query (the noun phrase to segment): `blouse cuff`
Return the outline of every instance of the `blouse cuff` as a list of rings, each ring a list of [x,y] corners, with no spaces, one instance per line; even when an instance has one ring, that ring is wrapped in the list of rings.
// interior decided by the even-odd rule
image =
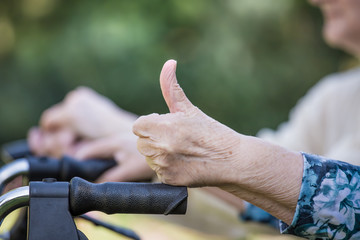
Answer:
[[[293,220],[290,226],[283,222],[280,223],[280,229],[282,233],[291,234],[312,239],[355,239],[360,238],[360,168],[344,162],[329,160],[319,156],[303,153],[304,166],[302,184]]]

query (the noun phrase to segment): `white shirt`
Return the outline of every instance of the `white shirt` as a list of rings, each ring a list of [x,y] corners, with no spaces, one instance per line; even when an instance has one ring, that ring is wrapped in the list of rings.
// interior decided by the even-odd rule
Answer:
[[[292,150],[301,151],[321,155],[330,158],[348,162],[356,165],[360,165],[360,68],[341,73],[333,74],[323,79],[317,84],[300,100],[290,113],[289,117],[289,121],[280,125],[277,131],[266,129],[259,130],[258,137],[262,138],[278,144]]]

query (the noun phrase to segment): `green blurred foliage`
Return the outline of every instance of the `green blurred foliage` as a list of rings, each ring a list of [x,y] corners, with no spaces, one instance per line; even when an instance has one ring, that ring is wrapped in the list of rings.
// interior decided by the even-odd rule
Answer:
[[[254,134],[262,127],[275,127],[287,118],[289,110],[306,91],[325,75],[341,69],[352,59],[345,54],[327,47],[321,37],[321,13],[305,1],[289,0],[139,0],[71,1],[49,0],[1,0],[0,8],[0,144],[12,140],[25,137],[28,128],[36,124],[42,111],[61,100],[67,92],[80,85],[86,85],[107,96],[123,108],[141,115],[155,112],[164,113],[168,111],[161,94],[158,79],[162,64],[171,58],[178,60],[178,80],[192,102],[209,115],[242,133]]]

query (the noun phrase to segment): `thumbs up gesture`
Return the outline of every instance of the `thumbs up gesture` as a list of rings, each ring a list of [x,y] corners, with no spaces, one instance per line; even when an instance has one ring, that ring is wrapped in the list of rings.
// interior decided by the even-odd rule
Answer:
[[[152,114],[138,118],[133,127],[133,131],[138,137],[138,150],[144,155],[151,168],[155,171],[162,182],[172,185],[180,185],[192,187],[215,186],[227,191],[262,208],[287,223],[291,223],[293,218],[301,184],[303,164],[303,159],[300,153],[287,150],[279,146],[274,145],[257,138],[240,134],[211,118],[205,114],[191,103],[179,85],[176,78],[176,63],[173,59],[164,64],[160,77],[160,83],[163,96],[171,113],[161,115],[157,114]]]
[[[236,158],[242,136],[226,126],[209,117],[191,103],[178,83],[176,77],[176,61],[170,60],[164,64],[160,77],[160,83],[163,96],[171,113],[161,115],[157,114],[152,114],[140,117],[135,123],[133,127],[133,132],[139,137],[138,142],[138,150],[145,156],[150,167],[155,171],[162,182],[173,185],[183,185],[195,187],[206,186],[217,186],[229,181],[229,175],[223,173],[233,164],[238,164]]]

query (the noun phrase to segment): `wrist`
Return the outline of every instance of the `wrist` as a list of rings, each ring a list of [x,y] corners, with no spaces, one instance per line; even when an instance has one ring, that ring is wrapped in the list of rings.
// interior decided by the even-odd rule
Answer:
[[[301,154],[297,152],[289,151],[279,146],[272,144],[261,139],[245,135],[241,135],[240,142],[237,153],[233,162],[230,173],[226,177],[227,188],[237,189],[243,192],[253,192],[284,205],[287,207],[295,208],[301,184],[303,165],[303,159]]]

